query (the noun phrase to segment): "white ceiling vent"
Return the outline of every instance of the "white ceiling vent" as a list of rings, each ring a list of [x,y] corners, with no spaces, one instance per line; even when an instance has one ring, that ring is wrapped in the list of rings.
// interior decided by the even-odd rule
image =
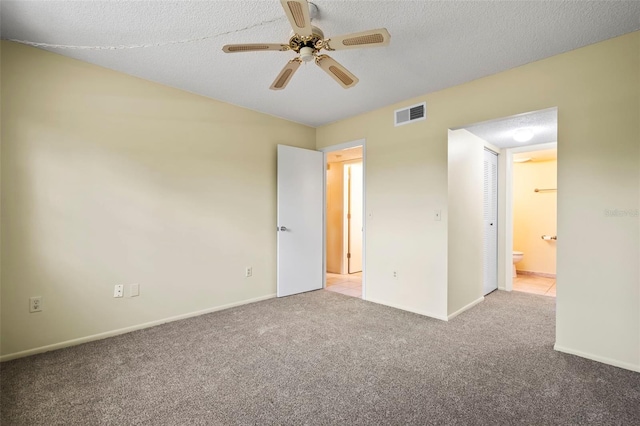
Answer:
[[[418,121],[426,119],[426,102],[425,102],[401,109],[395,111],[394,122],[396,126],[407,124],[411,122]]]

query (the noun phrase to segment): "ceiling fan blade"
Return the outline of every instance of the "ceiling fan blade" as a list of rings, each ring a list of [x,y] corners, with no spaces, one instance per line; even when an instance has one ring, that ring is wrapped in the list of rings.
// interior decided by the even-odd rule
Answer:
[[[364,47],[375,47],[388,45],[391,37],[387,29],[382,28],[380,29],[376,29],[334,37],[332,37],[325,41],[324,45],[326,50],[340,50]]]
[[[293,32],[301,36],[312,36],[312,31],[311,20],[309,10],[309,5],[307,0],[281,0],[282,6],[291,24]]]
[[[284,44],[262,43],[254,43],[250,44],[232,44],[223,46],[223,51],[227,53],[247,52],[258,51],[285,51],[290,50],[289,46]]]
[[[298,58],[294,58],[285,65],[285,66],[274,81],[270,88],[272,90],[281,90],[285,88],[294,74],[300,66],[302,61]]]
[[[326,72],[340,84],[345,88],[350,88],[354,86],[359,82],[358,78],[332,58],[326,55],[319,55],[316,59],[316,64]]]

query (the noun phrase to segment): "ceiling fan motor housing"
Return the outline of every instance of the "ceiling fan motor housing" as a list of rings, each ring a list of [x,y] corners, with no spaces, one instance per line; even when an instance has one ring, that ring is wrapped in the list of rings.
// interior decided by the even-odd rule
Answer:
[[[298,34],[292,32],[289,42],[290,49],[296,52],[301,54],[302,59],[305,61],[310,61],[313,58],[305,59],[303,54],[303,50],[308,51],[304,48],[310,48],[313,52],[317,52],[318,48],[317,46],[321,46],[324,39],[324,34],[322,30],[317,27],[312,26],[312,30],[313,34],[309,37],[301,36]]]

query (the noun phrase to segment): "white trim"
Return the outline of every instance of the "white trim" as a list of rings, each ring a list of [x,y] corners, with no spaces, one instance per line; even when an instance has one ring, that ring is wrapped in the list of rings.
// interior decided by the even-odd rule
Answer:
[[[327,250],[327,228],[326,226],[327,218],[327,167],[328,161],[327,152],[320,150],[323,154],[323,201],[323,230],[322,245],[323,243],[322,252],[322,288],[326,290],[326,284],[327,276],[326,278],[327,268],[327,258],[326,254]],[[342,266],[341,269],[342,272]]]
[[[425,316],[443,321],[448,321],[448,318],[445,316],[439,315],[426,311],[420,310],[413,308],[401,305],[393,304],[369,298],[367,301],[378,304],[401,310],[406,311]]]
[[[513,209],[513,153],[511,149],[505,149],[503,161],[504,175],[502,181],[504,188],[503,196],[501,199],[504,203],[503,208],[500,213],[503,215],[503,237],[499,243],[502,243],[502,267],[499,271],[500,276],[499,282],[503,282],[503,287],[498,290],[513,291]]]
[[[554,346],[554,350],[564,353],[577,356],[591,360],[636,372],[640,373],[640,364],[633,364],[619,361],[606,357],[599,356],[568,348],[555,344]]]
[[[367,153],[366,140],[362,139],[362,212],[363,216],[362,223],[363,228],[362,243],[362,281],[361,286],[362,300],[368,300],[366,294],[366,270],[365,266],[366,262],[366,239],[367,231],[366,233],[367,225],[366,194],[366,171],[367,159],[366,161]]]
[[[362,202],[362,212],[363,216],[362,221],[363,226],[362,249],[362,300],[368,300],[366,296],[366,233],[367,228],[366,191],[366,139],[360,139],[352,141],[320,148],[317,150],[324,153],[324,165],[325,169],[324,190],[324,204],[323,239],[323,288],[326,288],[326,230],[327,226],[326,221],[326,175],[327,153],[362,146],[363,199]]]
[[[0,356],[0,362],[7,361],[28,356],[68,347],[74,346],[123,334],[138,330],[144,329],[167,323],[211,313],[239,306],[275,298],[277,294],[271,294],[254,298],[202,310],[179,315],[118,329],[52,344],[31,349]]]
[[[557,274],[552,273],[548,273],[531,271],[518,270],[517,273],[519,274],[533,276],[548,278],[557,278]]]
[[[484,296],[476,300],[461,308],[453,313],[449,315],[448,314],[447,320],[450,320],[467,310],[484,301],[485,300]]]

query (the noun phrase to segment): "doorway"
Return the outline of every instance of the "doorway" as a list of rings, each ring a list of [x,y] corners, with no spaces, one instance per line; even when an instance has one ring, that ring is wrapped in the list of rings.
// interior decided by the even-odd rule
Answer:
[[[493,278],[491,284],[502,290],[522,290],[525,286],[516,285],[523,281],[539,280],[537,294],[555,295],[555,272],[556,214],[555,206],[548,211],[553,220],[543,223],[542,216],[543,204],[555,198],[556,184],[556,166],[554,162],[552,174],[548,171],[539,176],[532,175],[523,178],[530,188],[526,190],[536,197],[527,208],[529,213],[537,212],[526,219],[523,228],[536,230],[532,245],[527,245],[527,251],[522,250],[514,236],[514,169],[519,166],[512,161],[525,153],[535,160],[529,160],[528,165],[549,161],[548,152],[545,156],[532,154],[552,150],[555,156],[558,141],[557,130],[557,107],[545,109],[463,126],[451,131],[449,142],[449,203],[449,216],[456,220],[456,205],[461,215],[455,227],[465,229],[465,233],[450,232],[450,245],[456,258],[465,258],[466,270],[471,271],[471,278],[454,269],[452,273],[460,275],[458,282],[476,282],[481,268],[486,282],[488,272],[497,269],[497,277]],[[498,153],[497,176],[498,209],[497,222],[498,249],[491,248],[491,257],[483,256],[482,267],[477,260],[480,256],[475,248],[487,234],[486,225],[483,232],[479,231],[481,224],[467,212],[479,210],[478,203],[482,199],[481,190],[474,181],[481,180],[476,164],[481,160],[482,149]],[[520,263],[522,254],[531,261],[535,258],[541,245],[553,252],[552,269],[535,266],[532,270],[520,268],[528,263]],[[514,276],[514,264],[524,277],[516,282]],[[552,175],[553,182],[546,181]]]
[[[513,290],[553,297],[556,295],[557,187],[557,149],[554,143],[531,151],[512,153],[512,176],[513,224],[512,229],[514,253],[513,278]]]
[[[364,139],[316,150],[312,150],[282,145],[278,145],[277,158],[277,278],[276,282],[277,298],[334,286],[333,290],[349,296],[366,299],[366,223],[363,218],[366,204],[365,185],[366,143]],[[340,161],[343,174],[347,163],[348,177],[360,182],[361,189],[353,185],[347,191],[347,201],[362,197],[360,204],[353,204],[347,209],[349,222],[340,221],[343,235],[346,229],[351,229],[351,238],[347,240],[347,250],[342,252],[353,262],[340,261],[341,265],[346,265],[352,271],[340,269],[339,276],[327,275],[327,228],[331,229],[327,219],[327,176],[328,152],[343,151],[340,158],[352,154],[348,149],[359,147],[359,155]],[[344,236],[340,243],[344,247]],[[344,188],[340,197],[344,198]],[[356,178],[357,172],[362,178]],[[358,162],[360,167],[353,167]]]
[[[325,152],[326,164],[326,226],[325,245],[326,273],[325,288],[330,291],[353,297],[363,298],[363,285],[364,213],[364,149],[362,144],[354,146],[339,146]]]

